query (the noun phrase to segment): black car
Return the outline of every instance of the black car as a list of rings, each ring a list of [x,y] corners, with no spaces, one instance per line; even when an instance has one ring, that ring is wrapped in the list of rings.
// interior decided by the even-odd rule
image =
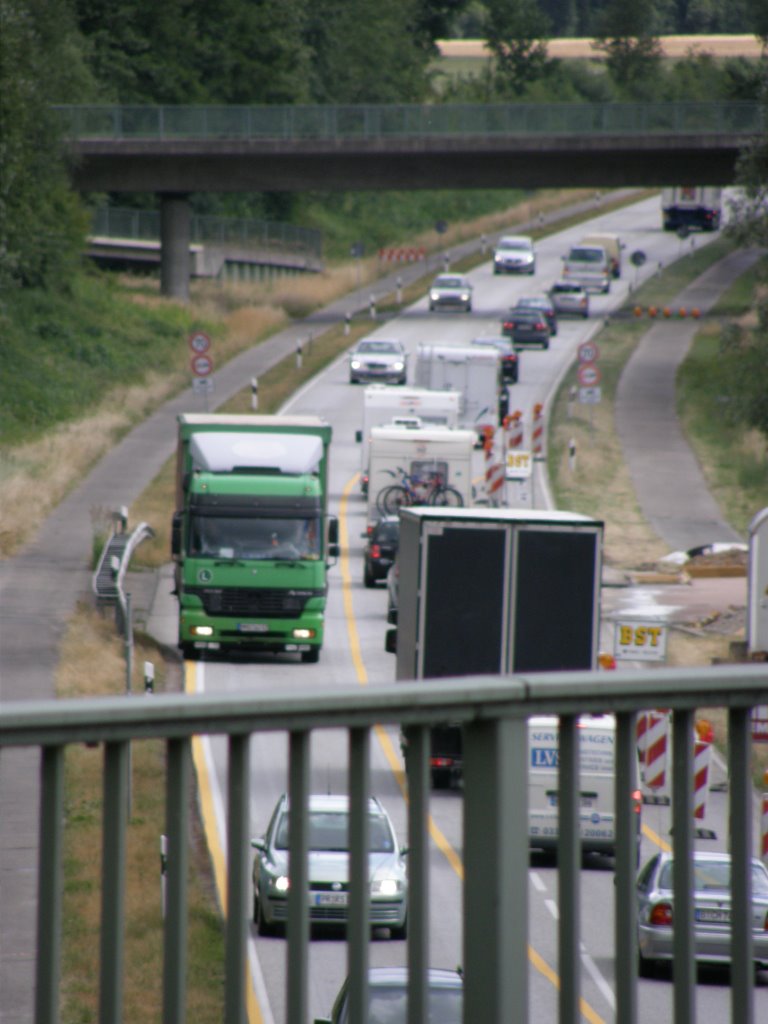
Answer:
[[[395,560],[398,548],[400,523],[398,515],[387,515],[378,520],[368,537],[364,552],[364,586],[373,587],[378,580],[386,579],[388,573]]]
[[[548,349],[550,340],[550,329],[546,318],[541,310],[529,308],[519,308],[510,310],[503,320],[501,326],[503,336],[511,337],[515,346],[521,346],[530,344],[537,345],[544,349]]]
[[[519,379],[519,356],[512,341],[506,337],[489,336],[476,338],[471,341],[473,345],[496,348],[501,354],[502,377],[505,383],[517,383]]]
[[[548,323],[551,335],[556,336],[558,329],[557,313],[553,302],[549,296],[544,295],[540,296],[530,296],[517,299],[514,309],[534,309],[543,313]]]

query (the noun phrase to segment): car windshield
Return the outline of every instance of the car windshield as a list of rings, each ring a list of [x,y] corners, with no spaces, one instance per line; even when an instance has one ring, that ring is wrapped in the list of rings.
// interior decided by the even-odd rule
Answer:
[[[499,248],[506,250],[515,250],[530,251],[530,243],[523,240],[504,240],[500,242]]]
[[[357,351],[360,353],[399,354],[399,347],[397,343],[389,341],[378,340],[372,341],[364,341],[359,344]]]
[[[366,1024],[407,1024],[407,994],[405,989],[401,987],[376,985],[369,988],[369,1007]],[[461,1024],[463,1008],[463,990],[457,986],[442,988],[430,987],[428,994],[428,1024]],[[338,1020],[338,1024],[345,1024],[348,1020],[348,1009],[349,1001],[346,999]]]
[[[349,815],[345,812],[334,812],[316,811],[309,814],[309,850],[317,852],[349,852],[348,827]],[[394,852],[394,842],[386,819],[380,814],[371,814],[369,818],[369,852],[388,853]],[[283,850],[288,849],[289,837],[290,812],[282,815],[276,831],[275,848]]]
[[[373,536],[374,541],[378,542],[387,541],[397,541],[399,536],[399,521],[378,524],[374,531]]]
[[[215,516],[194,514],[190,521],[189,552],[191,556],[224,559],[236,559],[240,558],[268,560],[320,559],[318,518],[265,518],[245,516]]]
[[[568,260],[574,262],[595,263],[599,263],[603,262],[605,258],[604,251],[598,248],[576,248],[571,250]]]
[[[726,892],[730,891],[731,865],[729,861],[695,861],[694,866],[694,889],[700,892],[707,891]],[[768,874],[761,866],[752,864],[751,881],[752,891],[754,895],[768,896]],[[659,878],[659,888],[669,890],[673,889],[673,868],[671,860],[663,866]]]
[[[444,288],[460,288],[465,286],[465,283],[463,279],[459,277],[439,277],[435,283],[435,287]]]
[[[577,294],[582,290],[579,286],[566,283],[558,283],[553,286],[552,291],[553,293],[564,294]]]

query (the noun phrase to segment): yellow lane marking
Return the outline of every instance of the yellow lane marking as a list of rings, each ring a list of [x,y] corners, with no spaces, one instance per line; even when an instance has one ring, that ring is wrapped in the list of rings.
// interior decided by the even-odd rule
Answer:
[[[642,832],[647,838],[664,852],[670,853],[672,850],[671,846],[660,836],[657,833],[644,823],[642,826]]]
[[[341,553],[340,562],[343,592],[343,604],[351,653],[359,684],[367,686],[368,678],[362,657],[354,613],[352,599],[347,510],[349,496],[360,476],[356,473],[343,489],[340,503],[339,524]],[[375,726],[375,733],[404,798],[407,804],[408,799],[405,775],[399,758],[388,734],[382,726]],[[446,858],[460,880],[464,879],[463,863],[430,814],[428,825],[428,830],[433,841]],[[529,944],[529,961],[556,989],[560,987],[559,976]],[[591,1024],[606,1024],[605,1020],[581,997],[580,1006],[583,1017]]]
[[[226,858],[221,844],[205,750],[206,737],[194,736],[192,743],[192,753],[200,797],[200,811],[213,869],[215,884],[223,917],[227,916]],[[249,980],[246,986],[246,1011],[249,1024],[263,1024],[264,1019],[255,993],[252,974],[245,965]],[[196,694],[196,662],[184,661],[184,689],[187,694]]]

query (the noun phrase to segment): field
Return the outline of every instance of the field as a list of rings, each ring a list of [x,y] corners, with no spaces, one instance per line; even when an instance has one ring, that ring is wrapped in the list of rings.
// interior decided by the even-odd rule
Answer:
[[[661,37],[663,55],[671,59],[684,57],[692,50],[701,53],[709,53],[718,58],[739,57],[759,58],[764,51],[757,37],[749,35],[681,35]],[[602,54],[594,49],[593,40],[586,38],[552,39],[547,42],[550,58],[602,60]],[[438,43],[442,59],[485,58],[489,55],[483,40],[448,40]]]

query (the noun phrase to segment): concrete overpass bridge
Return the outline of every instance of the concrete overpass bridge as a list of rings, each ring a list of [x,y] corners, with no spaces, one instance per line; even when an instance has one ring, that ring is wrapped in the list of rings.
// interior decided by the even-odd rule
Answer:
[[[162,196],[162,285],[164,293],[185,297],[188,286],[189,194],[196,192],[231,192],[456,188],[648,187],[675,184],[729,185],[734,181],[736,160],[748,141],[765,130],[762,106],[753,102],[661,103],[198,107],[58,107],[73,162],[72,181],[80,191],[152,191]]]

